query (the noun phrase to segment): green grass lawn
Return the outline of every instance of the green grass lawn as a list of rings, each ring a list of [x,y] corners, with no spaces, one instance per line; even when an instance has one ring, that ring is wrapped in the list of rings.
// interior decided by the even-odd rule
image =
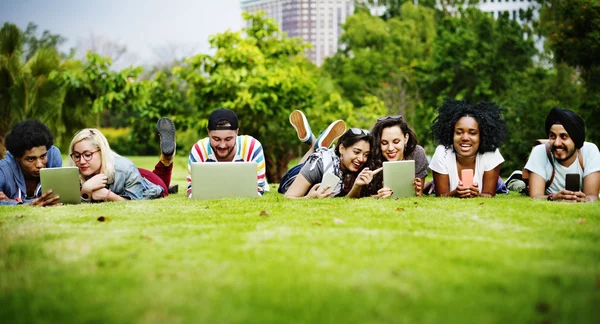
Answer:
[[[429,197],[397,200],[359,199],[287,200],[273,191],[258,199],[227,199],[212,201],[192,201],[185,197],[185,157],[177,160],[173,180],[180,185],[180,194],[152,201],[77,205],[50,208],[0,207],[0,322],[5,323],[49,322],[146,323],[162,322],[173,323],[297,323],[598,323],[600,309],[600,203],[573,204],[531,200],[516,194],[489,199],[465,200]],[[156,157],[133,158],[138,166],[152,169]]]

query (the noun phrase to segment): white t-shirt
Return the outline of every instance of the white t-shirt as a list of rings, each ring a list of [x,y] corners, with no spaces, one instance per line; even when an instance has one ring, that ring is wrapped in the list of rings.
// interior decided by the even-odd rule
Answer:
[[[443,145],[439,145],[436,150],[429,165],[430,169],[440,174],[446,174],[449,176],[450,184],[449,190],[451,191],[457,188],[460,181],[456,162],[456,155],[453,148],[446,149]],[[504,159],[497,148],[494,152],[478,153],[476,157],[473,182],[478,184],[479,192],[483,189],[482,182],[484,172],[492,170],[504,161]]]
[[[584,172],[582,171],[577,154],[573,163],[567,167],[563,166],[555,160],[554,156],[551,155],[553,163],[555,167],[555,176],[553,182],[546,191],[546,194],[556,193],[565,188],[565,182],[566,174],[573,173],[580,174],[580,190],[582,190],[583,180],[587,175],[600,170],[600,152],[595,144],[589,142],[585,142],[580,149],[583,159]],[[548,182],[552,176],[552,165],[549,160],[546,153],[546,149],[544,144],[540,144],[533,148],[524,169],[539,175]]]

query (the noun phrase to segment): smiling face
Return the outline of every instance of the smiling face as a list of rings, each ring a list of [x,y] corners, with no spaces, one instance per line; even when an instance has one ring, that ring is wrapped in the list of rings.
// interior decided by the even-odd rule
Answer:
[[[574,142],[565,129],[563,125],[555,124],[551,126],[549,133],[549,137],[551,150],[556,160],[563,165],[568,166],[573,162],[575,158],[576,148]]]
[[[210,144],[216,156],[218,161],[231,161],[235,155],[236,144],[237,134],[237,130],[211,130],[208,132],[210,140]]]
[[[404,134],[399,126],[391,126],[383,129],[381,135],[380,147],[383,156],[385,160],[390,161],[398,161],[404,159],[404,149],[409,138],[409,134]]]
[[[46,167],[47,163],[47,148],[43,145],[41,146],[37,146],[25,151],[22,157],[16,158],[23,173],[25,179],[39,178],[40,174],[40,169]]]
[[[460,118],[455,124],[453,141],[456,154],[461,157],[472,157],[476,156],[480,142],[480,134],[478,122],[472,117],[465,116]]]
[[[76,165],[79,169],[80,173],[84,178],[88,178],[99,173],[100,173],[102,165],[102,154],[96,146],[94,146],[90,140],[82,140],[73,146],[72,154],[72,158]],[[89,161],[85,159],[89,157]]]
[[[343,171],[353,172],[357,172],[367,161],[370,153],[370,143],[364,140],[360,140],[351,146],[347,148],[342,145],[339,146],[340,157],[340,166]]]

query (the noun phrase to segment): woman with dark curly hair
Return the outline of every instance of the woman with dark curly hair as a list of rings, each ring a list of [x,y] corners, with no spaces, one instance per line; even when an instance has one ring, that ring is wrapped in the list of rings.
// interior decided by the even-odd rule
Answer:
[[[496,104],[484,102],[477,104],[469,104],[464,101],[447,99],[438,110],[438,116],[434,121],[432,128],[433,135],[440,145],[436,149],[429,166],[433,173],[436,196],[446,196],[463,198],[484,197],[494,197],[497,192],[508,193],[499,176],[500,165],[504,160],[498,149],[506,137],[506,127],[501,115],[500,109]],[[462,170],[473,169],[473,184],[469,186],[463,186],[462,179]]]
[[[379,118],[372,128],[371,133],[373,137],[371,146],[372,148],[369,168],[372,170],[377,170],[382,167],[384,161],[390,161],[415,160],[415,177],[413,183],[416,195],[421,196],[424,182],[427,175],[428,162],[423,148],[418,143],[417,136],[400,115],[396,116],[387,116]],[[391,189],[383,186],[383,177],[381,173],[373,175],[373,181],[368,185],[367,194],[380,198],[385,198],[389,197],[393,194]]]

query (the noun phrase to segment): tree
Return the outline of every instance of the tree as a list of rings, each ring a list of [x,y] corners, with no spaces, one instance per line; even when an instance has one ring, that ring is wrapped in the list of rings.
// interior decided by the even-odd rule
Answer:
[[[546,117],[551,108],[555,106],[577,107],[580,103],[583,90],[574,69],[565,64],[561,64],[551,70],[540,67],[528,68],[522,75],[522,79],[517,83],[513,83],[507,91],[495,99],[504,109],[504,118],[507,122],[507,130],[509,135],[506,144],[501,148],[505,161],[502,166],[502,172],[507,175],[514,170],[521,170],[532,149],[535,140],[547,137],[544,130],[544,125]]]
[[[318,69],[303,56],[306,45],[298,38],[288,38],[280,32],[273,19],[265,18],[262,13],[252,14],[244,13],[244,18],[250,22],[250,26],[244,29],[245,38],[238,32],[227,31],[213,36],[210,40],[211,47],[215,49],[214,56],[200,54],[186,60],[187,64],[176,70],[188,85],[187,101],[197,109],[195,129],[203,133],[207,127],[206,118],[212,110],[221,107],[230,108],[238,114],[240,121],[240,133],[252,135],[261,141],[265,154],[268,180],[277,182],[287,169],[287,164],[296,154],[298,146],[294,131],[287,123],[289,113],[295,109],[302,109],[309,117],[315,132],[325,128],[325,117],[336,116],[326,122],[351,116],[351,104],[343,100],[320,74]],[[328,93],[318,88],[319,85],[332,91]]]
[[[547,0],[541,1],[542,5],[539,22],[539,31],[547,38],[546,45],[553,51],[555,64],[565,63],[577,69],[581,74],[585,89],[580,107],[568,107],[579,111],[585,120],[593,121],[600,120],[600,2],[589,0],[575,0],[569,1]],[[600,126],[596,123],[586,123],[587,139],[597,143],[600,142]]]
[[[436,36],[436,27],[433,10],[422,6],[414,6],[409,2],[404,2],[394,15],[386,20],[371,14],[368,10],[358,9],[354,15],[347,18],[341,40],[345,47],[326,61],[323,68],[332,76],[343,90],[344,95],[356,106],[365,105],[364,99],[373,96],[384,102],[387,109],[383,112],[391,115],[402,114],[412,126],[417,126],[417,131],[430,123],[432,111],[421,104],[422,98],[419,80],[423,78],[422,71],[432,57],[434,41]]]
[[[56,113],[61,107],[64,91],[63,93],[59,75],[61,69],[59,56],[56,50],[52,48],[41,47],[26,61],[22,60],[24,38],[22,32],[13,24],[5,23],[0,32],[0,113],[2,117],[0,124],[0,158],[5,156],[4,138],[10,129],[13,123],[27,119],[38,119],[53,126],[56,119]]]
[[[66,40],[66,38],[58,34],[53,34],[46,29],[38,39],[37,33],[38,27],[35,23],[31,22],[27,26],[26,30],[23,34],[24,47],[24,56],[25,60],[31,59],[38,49],[47,48],[55,48],[58,52],[58,46],[62,45]],[[61,54],[62,57],[67,57],[67,54]]]

